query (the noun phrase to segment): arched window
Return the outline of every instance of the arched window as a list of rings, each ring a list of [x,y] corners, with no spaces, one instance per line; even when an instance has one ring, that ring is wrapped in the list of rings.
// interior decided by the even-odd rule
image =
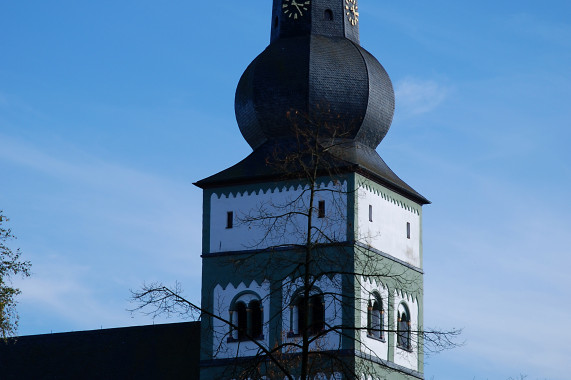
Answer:
[[[292,331],[293,335],[302,335],[304,330],[307,330],[309,335],[315,335],[325,329],[325,310],[323,296],[320,294],[312,294],[307,301],[303,295],[296,296],[292,309]]]
[[[263,339],[263,310],[260,299],[256,295],[249,293],[245,293],[232,303],[230,314],[230,335],[228,339],[230,341],[239,341],[253,339]]]
[[[397,313],[397,347],[407,350],[411,350],[411,324],[410,313],[407,306],[403,303],[401,303],[398,308]]]
[[[382,300],[380,296],[376,293],[374,293],[372,299],[369,300],[368,305],[368,318],[367,331],[369,336],[375,338],[380,339],[384,339],[384,313]]]

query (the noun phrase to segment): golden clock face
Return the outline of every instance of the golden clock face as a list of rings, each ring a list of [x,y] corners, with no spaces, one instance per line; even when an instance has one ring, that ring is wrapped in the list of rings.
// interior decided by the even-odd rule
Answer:
[[[345,0],[345,8],[348,21],[354,26],[358,23],[359,13],[358,11],[357,0]]]
[[[309,10],[310,4],[310,0],[283,0],[283,4],[282,7],[284,15],[288,17],[293,19],[297,19],[303,17]]]

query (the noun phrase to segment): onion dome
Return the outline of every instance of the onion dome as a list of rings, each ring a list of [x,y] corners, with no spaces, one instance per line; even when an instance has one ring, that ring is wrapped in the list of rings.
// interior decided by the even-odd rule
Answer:
[[[394,92],[389,76],[379,62],[358,43],[358,13],[355,0],[274,0],[274,10],[271,43],[248,67],[241,78],[236,91],[235,106],[236,116],[241,133],[252,148],[256,149],[267,141],[292,137],[299,128],[314,128],[319,124],[318,138],[338,137],[349,139],[375,150],[388,131],[394,114]],[[303,116],[294,124],[289,116],[293,112]]]
[[[355,140],[375,149],[385,136],[391,124],[394,111],[394,91],[388,75],[378,61],[360,46],[345,38],[334,38],[315,35],[302,37],[294,37],[276,41],[252,62],[240,80],[236,94],[235,111],[241,133],[252,148],[256,148],[268,140],[295,135],[291,119],[286,116],[294,111],[306,116],[307,128],[316,123],[332,126],[319,131],[326,137],[334,135]]]

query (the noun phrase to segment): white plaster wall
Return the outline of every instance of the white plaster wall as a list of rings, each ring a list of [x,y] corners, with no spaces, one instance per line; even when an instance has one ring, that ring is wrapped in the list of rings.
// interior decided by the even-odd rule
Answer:
[[[374,291],[378,292],[382,299],[384,311],[383,318],[383,327],[384,325],[386,330],[388,325],[388,318],[389,292],[387,287],[382,283],[362,277],[361,278],[361,293],[360,297],[361,323],[360,337],[361,347],[361,351],[366,354],[385,360],[388,360],[388,332],[384,332],[384,342],[377,339],[370,338],[367,333],[367,324],[368,320],[367,316],[369,299],[373,299],[372,294]]]
[[[412,201],[403,202],[398,196],[394,197],[391,191],[376,192],[364,186],[360,186],[357,192],[358,196],[357,203],[357,236],[359,241],[416,267],[421,267],[420,254],[420,206],[414,206]],[[369,205],[373,205],[373,220],[369,222]],[[411,238],[407,239],[407,221],[411,226]]]
[[[256,341],[268,347],[269,341],[269,332],[270,306],[270,284],[266,279],[261,285],[254,281],[248,286],[241,282],[236,288],[230,283],[224,288],[218,284],[213,291],[213,309],[215,314],[221,317],[224,321],[221,321],[213,318],[213,355],[214,359],[230,358],[241,356],[252,356],[257,354],[259,349],[258,345],[252,341],[230,342],[226,342],[229,336],[230,328],[228,322],[230,318],[229,312],[232,300],[239,294],[245,291],[252,291],[260,297],[263,309],[263,331],[264,339]]]
[[[326,330],[330,326],[342,326],[341,291],[341,275],[336,275],[331,279],[325,276],[315,281],[315,287],[319,288],[324,294],[325,312],[325,320]],[[284,342],[301,342],[301,337],[288,337],[287,334],[290,330],[291,322],[292,324],[290,309],[292,302],[292,297],[296,295],[296,291],[302,288],[303,282],[301,278],[294,281],[286,279],[283,284],[283,304],[282,306],[284,311],[282,319],[282,338]],[[341,348],[341,334],[332,331],[317,340],[310,345],[310,350],[335,350]],[[291,349],[288,353],[298,352],[300,351]],[[283,352],[286,352],[286,348],[284,348]]]
[[[240,251],[295,244],[303,244],[306,237],[307,220],[305,216],[291,214],[297,212],[307,213],[309,208],[309,191],[305,191],[300,187],[281,187],[276,182],[276,187],[265,192],[261,191],[257,192],[233,194],[219,197],[214,193],[211,198],[210,227],[210,252]],[[316,209],[314,215],[313,225],[323,231],[327,237],[336,241],[346,241],[347,221],[347,204],[346,183],[336,184],[330,183],[315,193],[314,207],[318,208],[318,201],[322,200],[326,201],[326,216],[318,219]],[[231,210],[234,214],[234,228],[227,228],[227,214]],[[327,241],[323,237],[313,240],[323,242]]]
[[[397,347],[397,342],[396,335],[393,341],[394,353],[394,363],[416,371],[418,370],[418,333],[418,318],[419,310],[417,300],[411,296],[402,293],[398,291],[394,291],[393,319],[392,324],[394,326],[396,332],[397,320],[397,308],[401,302],[405,302],[411,315],[411,344],[412,352],[407,351]]]

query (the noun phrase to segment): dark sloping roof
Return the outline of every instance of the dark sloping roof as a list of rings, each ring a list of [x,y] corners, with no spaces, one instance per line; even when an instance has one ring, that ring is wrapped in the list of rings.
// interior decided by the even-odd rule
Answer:
[[[11,339],[6,342],[0,342],[0,378],[4,380],[101,379],[109,380],[118,379],[199,379],[200,341],[200,322],[180,323],[64,333],[28,336]]]
[[[235,165],[214,175],[199,181],[194,184],[202,189],[239,185],[250,183],[305,178],[300,168],[291,165],[284,169],[285,162],[293,150],[283,139],[278,142],[270,141],[256,149],[247,157]],[[426,204],[431,203],[401,179],[390,169],[375,150],[367,146],[351,141],[344,144],[339,144],[320,154],[321,163],[320,168],[323,175],[341,174],[349,172],[357,172],[420,204]],[[302,164],[310,166],[310,154],[297,158],[298,166]]]

